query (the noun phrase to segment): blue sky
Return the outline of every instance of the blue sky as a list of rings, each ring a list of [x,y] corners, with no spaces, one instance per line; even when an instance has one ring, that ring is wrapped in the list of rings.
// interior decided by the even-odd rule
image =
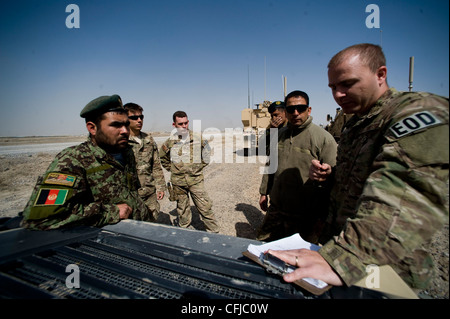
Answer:
[[[250,72],[250,100],[254,105],[265,99],[273,101],[283,99],[282,75],[287,78],[287,91],[304,90],[310,95],[313,116],[315,124],[326,124],[326,114],[334,115],[337,107],[329,91],[326,65],[334,54],[352,44],[368,42],[382,45],[387,59],[389,85],[400,90],[408,90],[409,56],[415,56],[413,89],[449,96],[449,5],[447,0],[405,1],[393,0],[389,1],[265,0],[177,0],[154,1],[118,0],[22,1],[2,0],[0,7],[0,136],[67,135],[85,134],[86,128],[78,113],[91,100],[102,95],[119,94],[125,103],[134,102],[144,107],[144,131],[171,131],[173,111],[186,110],[191,121],[200,119],[202,130],[211,127],[222,129],[242,127],[240,111],[248,106],[248,68]],[[66,6],[72,3],[78,5],[80,12],[80,28],[66,28]],[[380,28],[366,28],[367,4],[377,4],[380,10]]]

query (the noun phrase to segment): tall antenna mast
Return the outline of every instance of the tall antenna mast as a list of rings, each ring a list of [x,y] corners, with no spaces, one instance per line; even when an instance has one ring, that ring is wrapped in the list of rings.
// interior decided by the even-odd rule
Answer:
[[[382,47],[382,29],[380,29],[380,47]]]
[[[250,83],[249,68],[249,64],[248,67],[248,108],[252,107],[249,105],[251,105],[250,102]]]
[[[411,92],[413,87],[412,85],[413,81],[414,65],[414,56],[410,57],[409,74],[409,92]]]
[[[264,58],[264,101],[266,101],[266,55]]]

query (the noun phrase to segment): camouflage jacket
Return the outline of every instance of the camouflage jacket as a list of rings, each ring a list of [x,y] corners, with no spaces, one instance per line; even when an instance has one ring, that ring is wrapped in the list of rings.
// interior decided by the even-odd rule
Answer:
[[[339,145],[334,187],[331,194],[332,205],[328,222],[332,227],[329,235],[336,235],[322,247],[319,252],[340,276],[347,285],[351,285],[366,275],[366,266],[370,264],[381,265],[389,265],[413,288],[424,289],[428,284],[433,272],[432,259],[423,247],[448,219],[448,190],[446,184],[448,180],[449,146],[449,112],[448,99],[427,93],[419,93],[399,92],[391,88],[377,102],[365,116],[354,116],[345,126]]]
[[[141,132],[140,141],[134,137],[130,137],[130,145],[132,146],[136,160],[136,166],[141,186],[140,193],[150,195],[158,191],[165,191],[166,188],[164,174],[162,169],[157,145],[151,134]]]
[[[172,184],[180,186],[192,186],[204,180],[203,172],[203,168],[209,164],[211,151],[208,142],[202,138],[201,134],[195,134],[191,131],[189,131],[189,136],[184,143],[176,134],[172,134],[171,137],[164,142],[160,149],[160,157],[162,166],[167,170],[171,172],[171,180]]]
[[[101,148],[94,145],[90,140],[75,146],[66,148],[57,155],[43,176],[39,177],[30,199],[24,210],[24,219],[22,225],[27,228],[44,230],[59,228],[65,226],[87,225],[100,227],[105,225],[120,222],[119,209],[115,204],[126,203],[133,209],[130,218],[142,220],[146,220],[149,215],[148,209],[139,196],[137,191],[140,186],[136,171],[135,160],[131,147],[124,152],[124,159],[125,165],[121,164]]]
[[[265,195],[269,194],[271,203],[284,212],[292,214],[298,214],[302,211],[313,210],[313,199],[318,189],[314,183],[309,180],[309,170],[312,159],[317,159],[334,166],[336,162],[337,145],[333,137],[326,131],[312,122],[311,115],[304,124],[299,127],[286,126],[278,131],[278,164],[277,171],[273,174],[263,176],[260,188],[260,194]]]

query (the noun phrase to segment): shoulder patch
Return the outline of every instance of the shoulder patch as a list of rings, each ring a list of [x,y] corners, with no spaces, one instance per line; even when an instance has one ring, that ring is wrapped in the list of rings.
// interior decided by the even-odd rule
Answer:
[[[40,189],[35,202],[34,206],[60,205],[63,205],[65,202],[69,191],[66,189],[49,189],[44,188]]]
[[[76,177],[71,175],[64,174],[53,172],[52,172],[48,174],[44,180],[44,184],[61,185],[69,187],[73,186],[76,180]]]
[[[422,111],[413,114],[409,116],[398,121],[390,127],[390,131],[398,138],[402,137],[409,134],[422,129],[442,123],[441,120],[436,117],[435,115],[428,111]]]

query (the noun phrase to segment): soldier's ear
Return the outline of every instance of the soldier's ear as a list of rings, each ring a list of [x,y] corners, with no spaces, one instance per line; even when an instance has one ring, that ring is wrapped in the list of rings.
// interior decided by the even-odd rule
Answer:
[[[380,86],[386,82],[387,78],[387,67],[385,66],[383,66],[379,68],[376,73],[377,79],[379,83]]]
[[[89,120],[86,124],[86,127],[91,136],[95,136],[97,131],[97,129],[96,124],[90,121]]]

